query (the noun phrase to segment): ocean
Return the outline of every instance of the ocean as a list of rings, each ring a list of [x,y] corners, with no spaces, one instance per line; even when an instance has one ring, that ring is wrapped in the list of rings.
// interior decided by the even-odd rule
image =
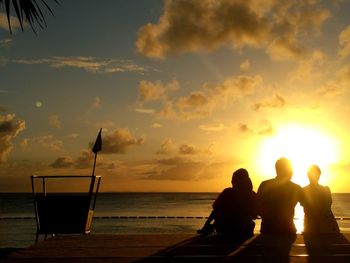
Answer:
[[[156,233],[194,233],[202,226],[210,212],[212,203],[218,195],[218,193],[99,193],[97,200],[92,230],[92,234],[115,234]],[[36,232],[35,216],[32,195],[27,193],[23,194],[17,194],[0,193],[0,248],[15,248],[26,247],[34,243]],[[332,194],[333,200],[332,209],[342,232],[350,232],[350,194],[342,194],[336,193]],[[302,232],[302,220],[303,212],[301,206],[296,206],[295,222],[299,232]],[[255,231],[259,233],[260,225],[260,220],[257,218]]]

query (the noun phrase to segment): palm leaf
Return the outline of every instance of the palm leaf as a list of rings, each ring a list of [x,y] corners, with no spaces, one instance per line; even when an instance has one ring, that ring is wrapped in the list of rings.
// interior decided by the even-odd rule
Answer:
[[[49,11],[53,15],[52,9],[48,3],[47,4],[48,0],[0,0],[0,4],[5,4],[5,8],[10,32],[12,33],[11,22],[11,2],[15,12],[15,16],[16,16],[20,24],[22,31],[24,30],[24,22],[28,23],[32,29],[35,34],[36,32],[34,26],[36,24],[42,28],[46,27],[46,21],[43,12],[43,8]],[[59,5],[58,0],[49,0],[54,2]]]

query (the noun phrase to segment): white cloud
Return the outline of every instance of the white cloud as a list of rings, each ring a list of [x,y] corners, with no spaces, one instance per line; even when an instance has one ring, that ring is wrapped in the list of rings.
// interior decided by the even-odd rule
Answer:
[[[54,56],[49,58],[35,59],[18,59],[8,60],[8,62],[19,64],[26,64],[30,65],[43,64],[49,65],[51,67],[59,69],[67,67],[81,69],[91,73],[99,74],[103,74],[129,72],[135,72],[142,73],[148,70],[147,68],[136,64],[136,63],[131,60],[125,60],[106,58],[88,57],[80,56],[62,57]]]

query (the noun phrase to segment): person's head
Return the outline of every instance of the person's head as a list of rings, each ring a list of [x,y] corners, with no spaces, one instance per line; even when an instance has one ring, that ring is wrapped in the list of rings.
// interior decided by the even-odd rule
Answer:
[[[247,170],[243,168],[240,168],[233,173],[231,183],[232,183],[232,187],[238,190],[247,191],[252,191],[253,187],[252,183]]]
[[[317,165],[313,164],[315,165],[311,165],[308,170],[307,173],[308,179],[309,177],[310,184],[318,184],[319,179],[321,174],[321,170],[320,169]]]
[[[291,180],[293,173],[293,169],[290,160],[284,157],[278,159],[275,164],[276,173],[277,177],[276,178],[283,180]]]

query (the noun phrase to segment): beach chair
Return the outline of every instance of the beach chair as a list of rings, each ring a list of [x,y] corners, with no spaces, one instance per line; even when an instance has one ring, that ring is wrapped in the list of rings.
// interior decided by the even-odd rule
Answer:
[[[44,234],[46,240],[47,235],[64,234],[90,234],[96,200],[101,179],[101,176],[31,176],[32,189],[36,221],[37,228],[36,241],[38,240],[40,234]],[[66,193],[56,192],[55,184],[55,180],[63,181],[66,186],[71,185],[74,180],[84,180],[88,189],[84,192],[72,192]],[[48,184],[54,190],[48,191]]]

